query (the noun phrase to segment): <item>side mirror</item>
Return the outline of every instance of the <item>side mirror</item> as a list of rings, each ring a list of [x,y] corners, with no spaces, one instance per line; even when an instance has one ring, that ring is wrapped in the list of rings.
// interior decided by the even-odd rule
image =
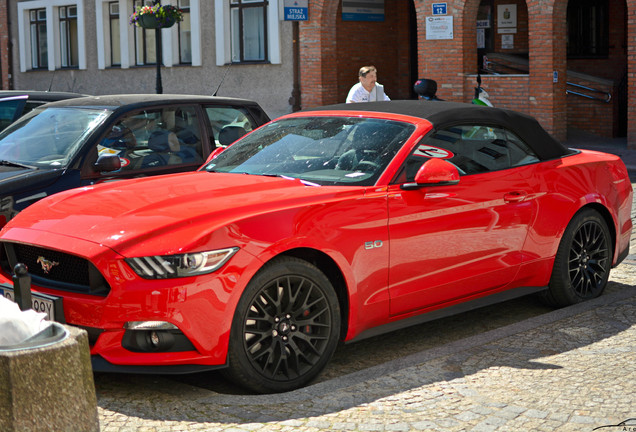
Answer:
[[[103,172],[107,172],[116,171],[121,169],[121,161],[118,155],[108,154],[103,155],[99,155],[98,159],[94,165],[93,164],[94,171]]]
[[[428,186],[454,185],[459,183],[460,176],[457,167],[443,159],[435,158],[431,158],[422,165],[417,172],[413,183],[406,183],[401,186],[401,189],[406,190],[413,190]]]
[[[223,147],[217,147],[208,157],[205,163],[207,163],[209,162],[218,156],[225,148]]]

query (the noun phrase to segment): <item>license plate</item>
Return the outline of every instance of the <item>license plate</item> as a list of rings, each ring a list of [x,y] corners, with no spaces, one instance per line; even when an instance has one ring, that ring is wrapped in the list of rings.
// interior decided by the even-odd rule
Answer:
[[[45,313],[48,320],[54,321],[63,322],[63,319],[56,319],[56,317],[63,317],[61,305],[61,298],[60,298],[39,293],[35,293],[31,292],[32,304],[32,309],[37,312],[41,312]],[[14,290],[5,286],[0,286],[0,294],[10,300],[15,301],[15,297]]]

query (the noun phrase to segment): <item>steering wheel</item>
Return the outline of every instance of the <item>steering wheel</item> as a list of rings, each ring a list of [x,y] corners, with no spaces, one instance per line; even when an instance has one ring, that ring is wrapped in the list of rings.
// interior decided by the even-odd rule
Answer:
[[[378,167],[379,169],[379,164],[375,163],[376,162],[366,160],[362,160],[357,163],[355,167],[355,171],[359,169],[366,172],[370,172],[375,171]]]

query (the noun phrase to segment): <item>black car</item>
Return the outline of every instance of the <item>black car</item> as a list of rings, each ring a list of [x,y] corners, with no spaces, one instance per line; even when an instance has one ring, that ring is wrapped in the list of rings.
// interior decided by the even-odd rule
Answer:
[[[57,92],[26,90],[5,90],[0,92],[0,131],[34,108],[50,102],[75,98],[84,97],[87,95],[69,92]]]
[[[269,117],[255,101],[207,96],[141,94],[137,95],[113,95],[76,98],[50,103],[34,109],[0,133],[0,226],[29,205],[44,197],[63,190],[113,180],[194,170],[198,168],[215,149],[226,146],[244,134],[269,121]]]

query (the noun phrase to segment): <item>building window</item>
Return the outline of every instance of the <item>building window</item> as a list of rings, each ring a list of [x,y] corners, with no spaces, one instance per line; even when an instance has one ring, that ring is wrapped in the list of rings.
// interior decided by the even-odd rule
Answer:
[[[30,0],[17,2],[18,18],[18,41],[20,68],[21,72],[32,70],[70,68],[86,69],[86,52],[84,32],[84,12],[83,1],[77,0]]]
[[[120,17],[119,8],[119,2],[109,2],[108,5],[109,42],[110,50],[110,66],[121,66],[121,39],[120,34],[122,21]]]
[[[268,59],[267,52],[267,1],[243,0],[230,0],[230,12],[231,42],[232,62],[240,62],[265,61]]]
[[[143,65],[156,64],[156,31],[153,29],[147,29],[135,26],[133,26],[135,35],[134,40],[135,64],[138,65]],[[152,6],[153,2],[148,0],[134,0],[133,9],[147,4]]]
[[[214,0],[215,18],[214,22],[216,50],[216,62],[218,66],[239,62],[266,62],[274,64],[281,64],[281,58],[279,8],[283,0]]]
[[[568,4],[567,15],[567,26],[568,30],[567,45],[567,53],[569,58],[604,58],[608,56],[609,48],[609,27],[608,4],[608,0],[570,0]]]
[[[32,69],[44,69],[48,68],[48,53],[47,36],[46,9],[37,9],[29,11],[30,23],[31,58],[31,65]]]
[[[77,7],[73,6],[61,6],[59,10],[60,42],[61,60],[61,65],[63,68],[72,67],[78,67],[79,62],[78,57],[78,45],[77,22]]]
[[[179,0],[178,5],[179,9],[183,12],[183,20],[178,25],[178,42],[179,64],[192,64],[192,52],[191,27],[190,0]]]

